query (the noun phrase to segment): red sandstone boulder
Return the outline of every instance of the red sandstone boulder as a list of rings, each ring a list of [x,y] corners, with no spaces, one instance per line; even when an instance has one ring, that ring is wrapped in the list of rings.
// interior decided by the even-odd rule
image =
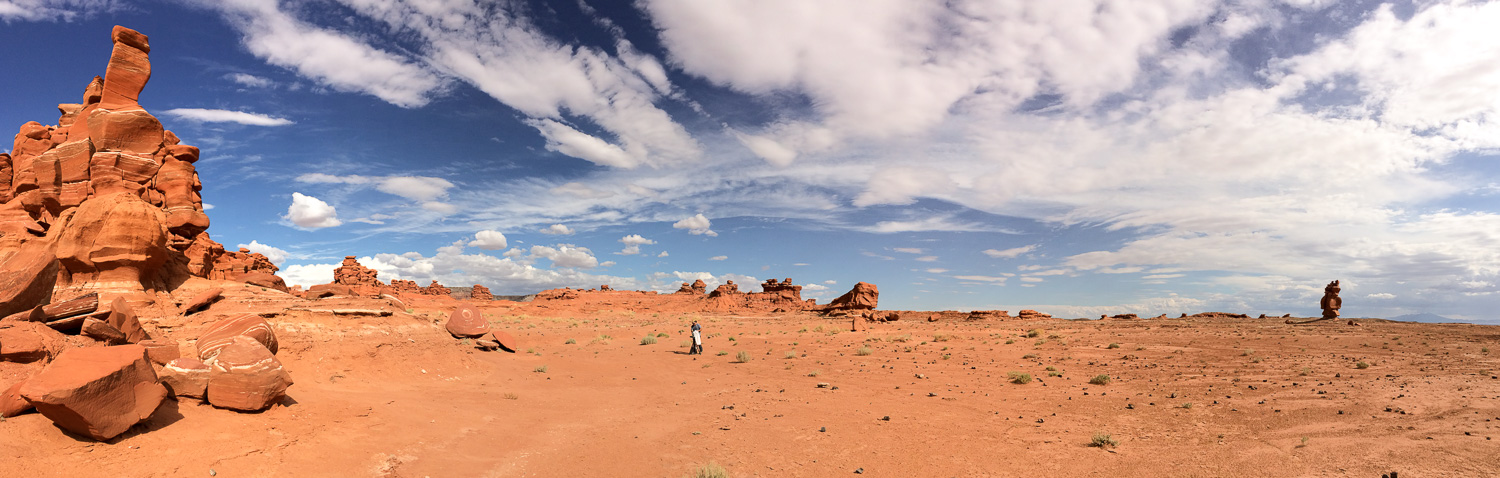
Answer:
[[[31,309],[49,303],[58,273],[59,263],[53,255],[44,250],[20,250],[0,261],[0,303],[0,317]]]
[[[176,397],[204,398],[210,380],[211,370],[210,366],[197,359],[186,357],[182,357],[173,360],[164,365],[160,374],[160,382],[168,388],[169,393]]]
[[[259,271],[250,271],[252,272],[234,273],[227,274],[227,279],[246,283],[247,284],[288,292],[290,292],[283,279],[271,272]]]
[[[20,389],[26,382],[22,381],[16,383],[9,387],[2,393],[0,393],[0,418],[10,418],[26,412],[33,409],[32,404],[20,395]]]
[[[11,322],[0,325],[0,361],[24,363],[39,361],[54,356],[67,346],[67,341],[64,335],[42,324],[34,322]]]
[[[125,336],[121,331],[105,322],[94,318],[85,318],[81,324],[80,335],[92,338],[110,344],[120,344],[125,342]]]
[[[198,294],[184,304],[183,315],[190,315],[195,312],[206,309],[213,303],[219,300],[222,296],[223,289],[215,287],[202,292]]]
[[[477,337],[485,335],[490,329],[489,325],[479,310],[469,305],[460,305],[450,315],[446,328],[453,336],[460,338]]]
[[[832,309],[873,309],[877,307],[879,294],[878,289],[874,284],[863,282],[858,282],[849,292],[835,299],[828,304],[825,308]]]
[[[114,299],[111,303],[106,322],[123,333],[125,337],[125,341],[131,343],[138,343],[148,338],[135,313],[127,301],[121,296]]]
[[[273,352],[257,341],[245,336],[235,336],[209,364],[211,370],[206,392],[208,402],[216,407],[247,411],[262,410],[280,400],[293,381]]]
[[[139,345],[146,348],[148,358],[154,363],[164,365],[180,357],[181,353],[177,342],[169,340],[157,339],[139,341]]]
[[[61,227],[55,247],[58,258],[69,280],[62,286],[84,282],[106,283],[115,288],[138,290],[143,288],[143,280],[150,281],[167,259],[167,232],[163,223],[165,213],[133,194],[121,193],[102,197],[97,196],[85,201]]]
[[[516,338],[507,332],[500,330],[495,330],[490,333],[491,340],[499,344],[499,345],[503,350],[514,353],[518,351],[518,342]]]
[[[116,346],[76,348],[65,351],[41,372],[25,382],[20,392],[38,411],[63,429],[99,440],[106,440],[117,436],[152,414],[165,396],[165,388],[158,384],[156,375],[145,355],[145,349],[137,344]]]
[[[243,315],[227,318],[216,323],[201,334],[197,342],[198,358],[206,362],[211,361],[220,351],[224,347],[233,342],[234,337],[242,335],[247,336],[259,342],[273,354],[278,350],[278,344],[273,329],[266,321],[254,314],[243,314]]]

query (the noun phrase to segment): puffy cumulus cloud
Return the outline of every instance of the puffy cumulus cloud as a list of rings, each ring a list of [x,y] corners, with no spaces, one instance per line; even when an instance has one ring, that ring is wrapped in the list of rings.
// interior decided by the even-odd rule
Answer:
[[[655,244],[655,241],[643,237],[638,234],[632,234],[621,238],[618,242],[626,244],[622,251],[615,253],[622,255],[634,255],[640,253],[640,246]]]
[[[546,258],[551,261],[554,267],[587,268],[591,268],[601,265],[589,249],[568,244],[559,244],[555,247],[533,246],[529,252],[532,257]]]
[[[165,114],[173,117],[200,122],[223,123],[234,123],[252,126],[281,126],[293,124],[293,121],[263,114],[217,109],[183,108],[164,110]]]
[[[726,273],[717,275],[707,272],[692,272],[674,271],[672,272],[657,272],[649,274],[646,278],[649,289],[661,292],[670,292],[678,290],[681,283],[691,283],[697,280],[703,280],[709,291],[732,280],[744,291],[749,291],[745,288],[753,284],[760,284],[760,280],[753,276],[731,273]]]
[[[193,0],[203,7],[219,11],[241,35],[243,44],[250,53],[274,65],[290,69],[303,76],[335,90],[368,94],[395,105],[410,108],[426,105],[433,94],[443,87],[443,79],[417,62],[398,54],[376,48],[359,40],[357,36],[314,25],[298,19],[280,8],[279,2],[262,0]]]
[[[335,207],[315,197],[308,196],[294,191],[291,205],[283,218],[297,227],[308,229],[315,229],[340,226],[342,222],[337,218]]]
[[[695,235],[706,235],[711,237],[715,237],[719,234],[710,229],[711,225],[711,221],[700,213],[694,216],[683,219],[673,224],[673,228],[680,229],[688,229],[690,234]]]
[[[724,261],[728,259],[728,256],[724,255],[720,255],[718,256],[714,256],[709,258],[708,260],[711,261]]]
[[[494,250],[505,249],[508,245],[508,241],[504,234],[498,231],[490,230],[483,230],[475,233],[475,239],[467,244],[470,246],[475,247],[485,250]]]
[[[331,283],[334,279],[334,270],[342,265],[338,263],[329,263],[327,264],[303,264],[287,266],[278,271],[276,275],[281,276],[288,286],[301,286],[305,288],[315,285]]]
[[[1001,250],[993,249],[988,249],[981,251],[984,255],[994,258],[1014,258],[1033,251],[1037,248],[1037,245],[1028,245],[1019,247]]]
[[[538,232],[551,235],[570,235],[575,233],[574,229],[562,224],[552,224],[554,225],[539,229]]]
[[[662,251],[656,256],[660,258],[668,257],[669,255],[670,254],[666,251]]]
[[[253,253],[259,253],[265,256],[275,265],[281,266],[290,255],[287,251],[276,247],[260,243],[256,240],[252,240],[250,244],[238,244],[237,248],[249,249]]]

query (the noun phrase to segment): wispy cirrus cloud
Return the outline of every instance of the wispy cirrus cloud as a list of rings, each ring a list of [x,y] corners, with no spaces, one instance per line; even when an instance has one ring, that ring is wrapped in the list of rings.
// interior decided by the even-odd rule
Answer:
[[[166,115],[183,119],[200,122],[223,123],[235,123],[250,126],[282,126],[294,124],[291,120],[263,114],[219,109],[184,108],[176,108],[163,111]]]

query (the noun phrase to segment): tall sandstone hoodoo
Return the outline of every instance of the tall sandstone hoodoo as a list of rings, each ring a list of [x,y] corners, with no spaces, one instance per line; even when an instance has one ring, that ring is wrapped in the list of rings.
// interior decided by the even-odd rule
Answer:
[[[185,145],[137,102],[151,74],[148,36],[118,25],[112,30],[113,50],[104,75],[88,82],[80,102],[59,104],[60,117],[52,127],[33,121],[20,126],[10,154],[0,154],[0,256],[18,251],[49,251],[61,263],[54,294],[74,294],[89,290],[120,291],[169,290],[193,276],[214,279],[235,279],[248,273],[275,273],[278,268],[262,255],[243,250],[230,252],[206,234],[209,223],[200,194],[202,187],[194,164],[199,158],[199,148]]]

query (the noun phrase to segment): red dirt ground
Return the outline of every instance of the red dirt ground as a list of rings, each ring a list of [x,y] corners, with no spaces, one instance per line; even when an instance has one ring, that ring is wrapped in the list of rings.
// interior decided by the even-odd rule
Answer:
[[[366,298],[306,301],[252,287],[226,285],[226,300],[183,321],[158,321],[153,333],[182,341],[185,352],[204,325],[235,312],[263,312],[277,328],[283,362],[296,381],[284,403],[261,413],[239,413],[189,401],[166,401],[151,419],[108,443],[68,435],[34,412],[0,422],[0,459],[6,476],[367,476],[427,477],[682,476],[712,461],[736,477],[879,476],[889,477],[1128,476],[1175,477],[1290,476],[1496,476],[1500,465],[1500,327],[1365,320],[1357,327],[1336,323],[1288,325],[1277,319],[897,321],[850,333],[850,321],[799,313],[770,316],[711,316],[614,304],[485,302],[481,306],[493,325],[518,337],[521,353],[483,352],[447,335],[441,326],[456,300],[412,297],[410,305]],[[689,321],[704,323],[705,355],[686,356]],[[337,315],[319,310],[383,307],[395,313],[387,317]],[[31,372],[27,366],[0,363],[0,386]],[[1118,446],[1088,446],[1096,434],[1108,434]],[[1011,383],[1010,371],[1031,374],[1029,384]],[[1105,386],[1088,383],[1101,373],[1112,379]]]

